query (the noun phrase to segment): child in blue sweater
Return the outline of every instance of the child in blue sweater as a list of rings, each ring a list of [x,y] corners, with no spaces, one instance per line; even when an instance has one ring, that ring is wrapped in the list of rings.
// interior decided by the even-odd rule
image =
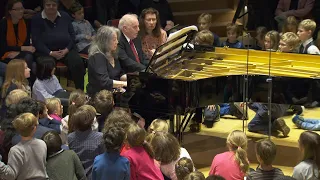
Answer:
[[[226,28],[227,30],[227,37],[228,37],[226,41],[222,43],[222,47],[226,46],[230,48],[234,48],[243,49],[244,47],[242,43],[243,42],[241,42],[237,39],[240,35],[241,32],[238,25],[236,24],[228,24]]]

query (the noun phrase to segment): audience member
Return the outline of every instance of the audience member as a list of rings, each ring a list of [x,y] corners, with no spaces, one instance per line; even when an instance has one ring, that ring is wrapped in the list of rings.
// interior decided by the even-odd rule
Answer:
[[[149,143],[145,141],[146,133],[146,131],[138,126],[137,124],[130,124],[130,125],[127,132],[127,141],[131,148],[125,152],[124,151],[123,156],[127,158],[129,160],[130,164],[130,179],[133,180],[147,179],[158,180],[163,180],[164,178],[160,170],[156,165],[153,158],[154,158],[154,154],[152,149]]]
[[[264,40],[264,44],[265,50],[270,51],[277,51],[279,46],[280,36],[278,32],[273,30],[271,31],[269,31],[265,36]]]
[[[296,34],[298,29],[298,23],[297,19],[293,16],[289,16],[288,18],[287,16],[285,23],[284,21],[284,25],[282,29],[282,34],[286,33],[287,32],[292,32]]]
[[[0,40],[1,38],[0,47],[0,56],[3,63],[9,63],[13,59],[24,59],[27,63],[28,67],[31,69],[33,61],[33,53],[37,50],[32,46],[30,44],[30,29],[29,25],[23,18],[24,7],[21,0],[9,0],[7,4],[7,13],[6,18],[3,18],[0,22]]]
[[[44,125],[42,126],[50,128],[54,130],[60,134],[62,126],[61,127],[61,122],[53,118],[48,115],[48,110],[45,103],[44,102],[38,101],[39,109],[39,124]]]
[[[5,103],[2,103],[1,113],[1,117],[3,117],[3,119],[6,115],[6,111],[9,106],[13,104],[17,104],[21,99],[28,97],[30,97],[28,93],[24,90],[20,89],[14,89],[16,90],[12,90],[6,97],[5,101],[2,101]]]
[[[197,45],[201,45],[212,46],[212,45],[214,42],[214,37],[211,31],[209,30],[201,30],[201,31],[197,33],[194,39],[195,44]]]
[[[149,134],[152,133],[159,132],[163,132],[165,133],[169,131],[169,124],[165,121],[167,120],[158,119],[154,119],[156,120],[153,120],[148,128],[148,132]]]
[[[189,174],[193,172],[195,168],[194,169],[194,165],[192,161],[192,160],[186,157],[184,157],[180,159],[179,160],[175,165],[175,171],[177,178],[177,180],[184,180],[185,177]]]
[[[208,180],[224,180],[226,179],[222,177],[217,175],[210,175],[205,179]]]
[[[205,13],[201,14],[198,18],[198,25],[199,31],[205,30],[209,30],[210,32],[210,28],[212,25],[212,15],[207,13]],[[212,32],[214,39],[214,40],[212,45],[216,47],[220,47],[220,45],[221,47],[220,40],[219,36]]]
[[[78,52],[84,54],[88,54],[90,45],[92,40],[94,37],[96,33],[92,26],[91,26],[90,22],[84,19],[84,9],[82,5],[80,3],[76,2],[75,2],[70,9],[72,13],[72,18],[73,16],[74,20],[72,23],[75,33],[75,39]]]
[[[136,15],[132,14],[126,14],[120,19],[119,24],[119,28],[122,32],[119,39],[118,48],[119,52],[118,53],[119,59],[121,66],[126,73],[129,72],[141,71],[145,69],[147,64],[145,60],[145,56],[142,49],[142,43],[140,37],[138,37],[139,27],[139,23],[138,18]]]
[[[187,175],[184,179],[185,180],[205,180],[205,176],[203,175],[204,174],[198,171],[195,171]]]
[[[48,177],[45,165],[46,165],[47,149],[46,144],[41,140],[33,138],[37,128],[38,122],[37,117],[30,113],[24,113],[15,118],[13,122],[13,126],[20,135],[21,139],[19,143],[11,148],[9,153],[8,164],[6,165],[0,161],[0,178],[9,179],[18,179],[16,180],[33,179],[45,180],[49,178]]]
[[[40,101],[45,102],[45,99],[50,98],[56,97],[61,98],[64,103],[69,96],[69,93],[64,90],[60,84],[59,81],[55,75],[54,75],[56,67],[55,61],[53,57],[49,56],[38,57],[38,59],[36,75],[37,78],[33,85],[32,92],[32,97]],[[66,105],[65,102],[64,105]]]
[[[292,32],[287,32],[282,35],[281,34],[279,45],[279,49],[281,52],[285,52],[289,53],[292,52],[297,52],[297,47],[299,46],[300,42],[298,35]]]
[[[47,157],[48,155],[47,161],[46,168],[48,175],[50,179],[59,180],[72,180],[76,179],[81,180],[85,180],[86,178],[85,174],[84,169],[79,158],[75,152],[71,150],[65,150],[61,149],[62,143],[61,139],[58,133],[54,131],[50,131],[48,132],[47,132],[43,135],[42,140],[46,143],[47,147]]]
[[[313,20],[309,19],[306,19],[301,22],[298,27],[298,31],[297,33],[302,43],[299,49],[299,53],[304,54],[318,54],[319,56],[320,52],[319,49],[315,45],[313,41],[313,33],[315,32],[316,24]]]
[[[74,125],[75,131],[68,135],[68,142],[70,150],[75,151],[79,157],[85,170],[86,176],[89,180],[93,179],[92,178],[92,169],[94,160],[96,156],[103,153],[104,149],[102,145],[102,138],[103,134],[100,132],[92,131],[92,125],[94,121],[96,114],[94,107],[87,105],[83,105],[72,115],[70,120]]]
[[[25,99],[21,99],[13,108],[13,111],[11,115],[9,116],[14,117],[23,113],[31,113],[38,118],[40,108],[38,103],[36,100],[29,98],[23,98]],[[52,129],[46,127],[38,123],[35,133],[33,135],[34,138],[41,139],[44,133],[48,132],[46,131],[51,131]],[[12,139],[12,144],[15,145],[21,140],[21,136],[19,135],[15,135]]]
[[[130,178],[130,165],[128,159],[120,155],[120,150],[125,139],[125,133],[121,127],[117,127],[116,126],[108,128],[108,131],[104,132],[103,137],[105,147],[106,151],[105,153],[97,156],[94,161],[93,168],[92,179],[94,180],[117,179],[125,180],[129,180]]]
[[[247,151],[246,153],[247,145],[247,138],[245,134],[241,131],[237,130],[235,130],[228,135],[227,140],[227,146],[229,150],[229,151],[216,155],[213,160],[212,163],[210,170],[209,175],[219,175],[229,180],[234,180],[243,179],[246,173],[248,172],[249,168],[249,162],[247,158]]]
[[[50,98],[46,99],[46,106],[48,110],[48,115],[52,118],[60,122],[61,122],[62,118],[61,115],[62,117],[63,111],[63,104],[62,106],[61,102],[59,98]]]
[[[301,179],[316,180],[320,178],[320,168],[319,170],[320,164],[320,135],[314,132],[310,131],[306,131],[302,133],[301,133],[300,137],[298,141],[299,145],[299,149],[301,153],[302,159],[302,160],[298,165],[294,167],[293,173],[293,177],[299,180]]]
[[[227,32],[227,40],[224,42],[223,42],[221,46],[226,46],[231,48],[235,48],[242,49],[244,48],[243,44],[237,38],[241,35],[241,31],[238,25],[236,24],[228,24],[226,28]]]
[[[280,169],[276,168],[273,167],[272,164],[276,156],[277,150],[276,146],[272,141],[268,140],[262,140],[256,144],[256,149],[255,147],[256,152],[256,156],[259,163],[259,167],[254,171],[250,171],[247,177],[251,180],[263,180],[274,179],[278,177],[280,177],[284,175],[282,171]]]
[[[258,50],[265,50],[264,43],[266,33],[267,35],[267,31],[266,27],[261,26],[257,28],[256,31],[256,37],[255,37],[257,44],[256,42],[256,46],[255,49]]]
[[[116,54],[117,47],[118,43],[118,39],[121,33],[116,28],[107,26],[102,26],[104,27],[99,28],[97,35],[94,39],[91,45],[89,50],[88,71],[88,80],[87,91],[93,98],[95,94],[104,89],[112,91],[113,89],[117,89],[121,92],[125,92],[123,88],[127,86],[126,78],[127,80],[126,74],[123,73],[120,63]]]
[[[30,76],[30,70],[27,66],[26,62],[23,60],[18,59],[14,59],[8,63],[8,65],[6,68],[6,72],[5,79],[4,83],[2,87],[2,99],[4,100],[5,98],[12,90],[17,89],[21,89],[27,92],[29,95],[30,97],[31,92],[30,88],[28,84],[27,78],[31,77]]]
[[[98,92],[94,98],[94,106],[97,111],[97,112],[101,115],[97,117],[98,127],[98,131],[101,132],[104,127],[105,121],[109,114],[112,112],[114,104],[113,93],[109,91],[105,90],[100,90],[102,91]]]
[[[151,8],[152,8],[158,11],[159,13],[161,27],[166,31],[167,31],[174,27],[173,16],[172,9],[171,11],[170,5],[167,0],[141,0],[141,2],[139,8],[139,13],[141,13],[144,9]]]
[[[85,72],[84,67],[84,63],[78,53],[75,49],[73,40],[75,39],[75,35],[74,30],[71,23],[72,20],[67,13],[57,10],[57,0],[44,0],[44,10],[40,13],[36,15],[32,18],[32,24],[31,29],[32,37],[32,41],[37,50],[38,56],[51,56],[58,60],[62,61],[66,64],[75,84],[76,89],[84,89],[84,76]]]
[[[140,33],[139,31],[142,41],[142,49],[144,53],[146,56],[147,60],[151,59],[155,51],[158,47],[166,42],[167,36],[166,32],[161,28],[160,21],[159,12],[156,10],[152,8],[148,8],[143,10],[140,15],[140,21],[139,19],[140,29]]]

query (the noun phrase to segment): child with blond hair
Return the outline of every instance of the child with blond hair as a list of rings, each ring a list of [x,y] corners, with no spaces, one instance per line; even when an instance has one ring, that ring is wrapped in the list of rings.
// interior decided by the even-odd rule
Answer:
[[[279,50],[282,52],[290,53],[291,52],[297,52],[297,48],[300,42],[298,35],[292,32],[287,32],[282,35],[281,34],[279,45]]]
[[[166,120],[159,119],[155,119],[155,121],[154,119],[148,128],[148,133],[159,132],[168,132],[169,130],[169,125],[166,121]]]
[[[50,98],[46,99],[46,106],[48,110],[48,115],[52,118],[60,122],[61,122],[62,119],[61,115],[62,117],[63,111],[63,104],[62,106],[61,102],[59,98]]]
[[[313,32],[314,34],[316,27],[316,22],[310,19],[305,19],[299,24],[297,33],[302,43],[299,49],[299,53],[302,54],[320,54],[320,52],[316,45],[314,43],[313,36]]]
[[[202,13],[198,18],[198,25],[199,31],[205,30],[209,30],[212,34],[214,38],[213,44],[210,44],[216,47],[220,47],[221,46],[219,38],[219,36],[214,33],[210,31],[210,27],[212,26],[212,15],[207,13]]]
[[[278,32],[273,30],[266,33],[268,34],[265,35],[264,44],[265,50],[270,51],[277,51],[279,46],[280,36]]]

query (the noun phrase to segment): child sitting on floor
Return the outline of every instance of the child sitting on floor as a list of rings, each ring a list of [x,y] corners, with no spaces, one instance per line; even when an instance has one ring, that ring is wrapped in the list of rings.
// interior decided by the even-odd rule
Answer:
[[[195,168],[194,169],[194,164],[193,164],[192,160],[186,157],[182,157],[175,165],[175,172],[178,180],[184,180],[185,177],[189,174],[193,172]]]
[[[59,98],[48,98],[50,99],[46,99],[46,106],[48,110],[48,115],[52,118],[60,122],[61,122],[62,118],[61,117],[63,113],[63,104],[62,106],[61,102]]]
[[[291,32],[287,32],[280,36],[279,50],[282,52],[291,53],[297,52],[297,48],[300,42],[299,38],[296,33]]]
[[[279,46],[280,37],[278,32],[273,30],[274,31],[270,31],[265,35],[264,42],[264,46],[266,51],[277,51]]]

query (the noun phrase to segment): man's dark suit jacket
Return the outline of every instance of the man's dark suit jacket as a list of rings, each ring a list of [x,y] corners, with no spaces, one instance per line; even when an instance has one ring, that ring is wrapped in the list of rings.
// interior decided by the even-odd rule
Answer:
[[[135,56],[131,48],[129,43],[123,33],[121,33],[121,34],[118,45],[118,55],[121,66],[125,73],[132,72],[139,72],[145,69],[147,64],[147,62],[145,59],[145,55],[143,54],[142,47],[142,43],[140,38],[138,37],[135,39],[133,41],[139,57],[140,61],[140,63],[137,62],[135,58]]]

